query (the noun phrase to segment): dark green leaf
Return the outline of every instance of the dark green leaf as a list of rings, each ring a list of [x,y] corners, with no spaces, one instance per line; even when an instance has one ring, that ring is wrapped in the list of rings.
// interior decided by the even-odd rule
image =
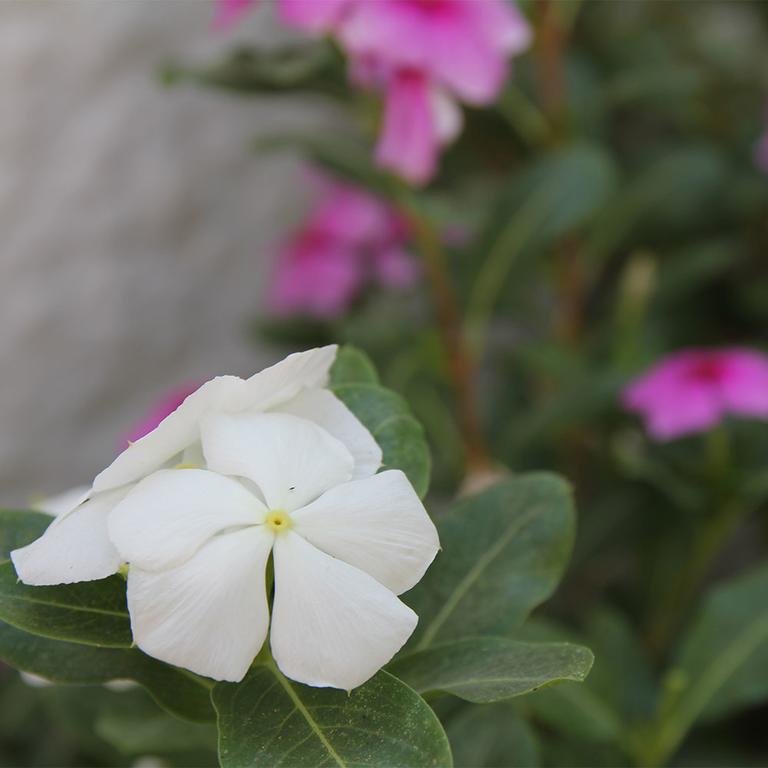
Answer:
[[[531,727],[519,716],[511,705],[502,703],[482,706],[467,706],[446,722],[446,729],[452,749],[456,766],[468,768],[530,768],[539,765],[538,745]]]
[[[374,384],[364,383],[332,385],[332,390],[363,423],[383,450],[383,469],[401,469],[408,477],[419,495],[423,497],[428,489],[431,463],[429,451],[422,427],[411,415],[406,403],[398,394]]]
[[[529,693],[542,687],[566,680],[583,681],[590,670],[594,657],[586,647],[567,643],[526,643],[499,637],[477,637],[439,645],[402,657],[389,666],[389,670],[419,693],[446,692],[475,703],[489,703]]]
[[[668,698],[664,702],[650,756],[660,764],[676,750],[690,728],[700,719],[710,720],[727,715],[745,706],[768,700],[768,564],[762,566],[715,589],[705,602],[698,619],[691,628],[667,677]]]
[[[416,693],[386,672],[381,672],[362,686],[349,693],[339,690],[308,687],[288,680],[272,664],[254,667],[240,684],[220,683],[213,690],[213,702],[218,714],[220,762],[223,768],[233,768],[286,765],[296,768],[315,766],[378,766],[410,768],[414,766],[451,766],[450,748],[444,732],[434,713]]]
[[[8,559],[12,550],[25,546],[41,536],[53,519],[51,516],[39,512],[8,510],[0,510],[0,560]]]
[[[56,683],[95,684],[117,679],[131,679],[144,686],[161,706],[180,717],[197,721],[211,720],[213,716],[209,695],[211,682],[192,674],[157,661],[134,649],[107,649],[48,639],[26,633],[0,622],[0,659],[18,669],[39,675]]]
[[[12,563],[0,563],[0,619],[27,632],[51,638],[108,647],[132,647],[132,638],[125,594],[126,588],[125,580],[120,576],[113,576],[103,580],[48,587],[27,586],[19,582]]]
[[[459,500],[437,523],[443,550],[422,581],[405,598],[421,618],[414,637],[416,649],[423,649],[435,643],[479,634],[501,634],[520,624],[534,607],[550,596],[560,579],[571,551],[574,533],[574,511],[569,487],[560,477],[546,473],[532,473],[511,478],[479,494]]]
[[[722,186],[724,171],[722,159],[711,147],[689,147],[670,151],[648,165],[634,178],[622,186],[620,191],[603,207],[585,247],[585,258],[598,264],[606,260],[642,223],[650,221],[657,223],[664,220],[678,221],[701,216],[705,206],[715,200]]]

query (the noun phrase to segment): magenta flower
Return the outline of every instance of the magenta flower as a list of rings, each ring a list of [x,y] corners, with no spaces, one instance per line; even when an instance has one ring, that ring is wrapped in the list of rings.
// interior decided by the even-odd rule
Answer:
[[[457,136],[462,125],[458,102],[479,106],[491,104],[498,96],[508,72],[510,58],[527,48],[531,39],[530,26],[515,5],[505,0],[280,0],[279,8],[282,21],[313,34],[332,34],[350,57],[350,75],[355,84],[382,91],[385,103],[382,128],[376,152],[377,163],[415,184],[424,184],[434,175],[441,149]],[[236,16],[254,0],[219,0],[219,16],[226,19]]]
[[[281,250],[270,294],[270,305],[277,314],[305,314],[320,318],[332,318],[344,313],[366,285],[372,282],[391,288],[402,289],[412,286],[418,277],[417,266],[405,247],[408,231],[405,222],[392,208],[366,192],[352,186],[321,179],[322,199],[310,214],[300,230]]]
[[[741,348],[720,349],[688,349],[670,355],[625,389],[622,398],[625,407],[640,414],[650,435],[659,440],[668,440],[713,429],[727,414],[768,420],[768,356],[752,350]]]
[[[239,21],[242,16],[254,6],[257,0],[217,0],[216,7],[216,14],[214,22],[215,29],[227,29]]]
[[[125,442],[130,443],[136,442],[142,437],[155,429],[168,415],[176,410],[184,401],[190,395],[200,387],[200,383],[186,385],[173,389],[162,397],[151,409],[140,422],[135,425],[125,437]]]

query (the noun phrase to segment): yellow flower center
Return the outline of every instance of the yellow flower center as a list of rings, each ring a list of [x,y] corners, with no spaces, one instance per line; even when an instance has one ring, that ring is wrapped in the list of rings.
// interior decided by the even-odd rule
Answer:
[[[290,529],[292,525],[292,521],[290,515],[286,512],[282,510],[273,510],[266,516],[265,524],[273,530],[273,532],[278,533],[284,532]]]

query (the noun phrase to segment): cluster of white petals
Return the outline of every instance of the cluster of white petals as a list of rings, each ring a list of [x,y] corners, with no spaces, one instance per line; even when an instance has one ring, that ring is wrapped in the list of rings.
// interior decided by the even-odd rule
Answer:
[[[216,680],[241,680],[268,637],[276,664],[289,678],[311,685],[350,689],[364,682],[392,658],[412,633],[418,618],[397,596],[417,584],[440,547],[435,528],[405,475],[397,470],[379,472],[383,454],[371,434],[326,386],[337,347],[331,346],[293,355],[248,379],[226,376],[208,381],[151,432],[130,446],[96,478],[86,501],[56,519],[41,538],[11,555],[20,580],[30,585],[50,585],[102,579],[128,564],[127,597],[134,643],[149,655]],[[266,568],[271,553],[274,566],[274,597],[270,622]]]

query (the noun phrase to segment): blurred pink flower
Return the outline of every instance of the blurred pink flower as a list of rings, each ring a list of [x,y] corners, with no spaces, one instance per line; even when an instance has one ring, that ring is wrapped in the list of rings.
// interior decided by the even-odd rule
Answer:
[[[323,180],[321,184],[322,197],[297,234],[281,249],[270,295],[272,310],[281,315],[300,313],[322,318],[336,317],[346,311],[368,282],[376,282],[390,288],[407,288],[416,281],[419,274],[414,260],[405,248],[408,232],[405,222],[392,208],[368,193],[352,186]]]
[[[350,58],[350,74],[354,83],[383,92],[385,103],[382,129],[376,152],[377,163],[415,184],[425,184],[435,173],[440,150],[457,136],[461,128],[461,114],[457,101],[479,106],[489,105],[497,98],[508,72],[510,58],[526,49],[531,42],[531,30],[525,18],[513,3],[503,0],[280,0],[279,9],[282,21],[313,34],[333,34]],[[219,17],[234,18],[254,0],[219,0]]]
[[[242,16],[256,4],[257,0],[217,0],[216,5],[216,12],[214,22],[214,28],[222,30],[227,29],[239,21]]]
[[[622,397],[625,407],[640,414],[650,435],[659,440],[669,440],[689,434],[703,432],[715,427],[727,414],[768,420],[768,356],[752,350],[741,348],[720,349],[688,349],[670,355],[626,388]]]
[[[163,419],[178,408],[186,398],[200,387],[200,383],[194,383],[176,388],[165,394],[151,409],[140,422],[135,425],[125,437],[126,442],[133,443],[156,428]]]

